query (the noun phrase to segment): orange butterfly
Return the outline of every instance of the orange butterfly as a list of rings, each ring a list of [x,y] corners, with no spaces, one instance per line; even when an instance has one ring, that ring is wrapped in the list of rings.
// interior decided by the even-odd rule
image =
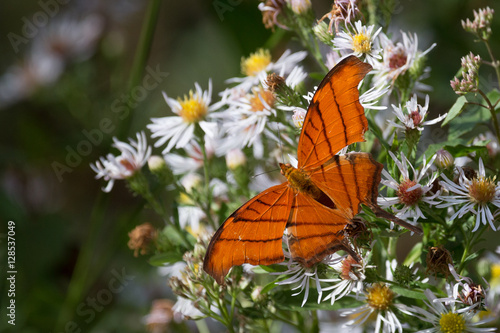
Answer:
[[[355,142],[364,141],[364,134],[368,128],[368,123],[359,100],[358,84],[372,68],[369,64],[364,63],[354,56],[350,56],[338,63],[321,82],[308,108],[298,145],[298,168],[280,163],[281,173],[288,179],[283,184],[271,187],[250,200],[233,213],[221,226],[214,235],[208,247],[203,267],[220,285],[232,266],[248,263],[255,265],[268,265],[284,261],[282,239],[285,228],[287,229],[288,247],[293,259],[309,268],[319,262],[326,256],[340,250],[347,251],[353,258],[359,258],[345,238],[344,228],[358,215],[360,203],[368,206],[377,216],[391,220],[417,233],[421,233],[420,229],[382,210],[377,204],[378,189],[383,165],[374,160],[369,153],[350,153],[343,155],[336,155],[342,148]]]

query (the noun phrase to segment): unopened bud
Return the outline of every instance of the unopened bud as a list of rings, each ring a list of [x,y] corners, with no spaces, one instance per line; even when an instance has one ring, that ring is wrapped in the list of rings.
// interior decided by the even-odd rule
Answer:
[[[454,159],[450,152],[447,151],[443,149],[441,149],[436,152],[436,157],[434,161],[434,163],[438,168],[442,169],[446,169],[451,167],[454,163]]]
[[[307,111],[301,108],[297,108],[296,110],[295,108],[292,118],[294,125],[298,128],[302,128],[304,122],[305,116],[306,118]]]
[[[242,150],[240,149],[232,149],[231,151],[230,149],[226,155],[226,163],[227,167],[231,170],[235,170],[237,167],[242,166],[246,164],[246,157]]]

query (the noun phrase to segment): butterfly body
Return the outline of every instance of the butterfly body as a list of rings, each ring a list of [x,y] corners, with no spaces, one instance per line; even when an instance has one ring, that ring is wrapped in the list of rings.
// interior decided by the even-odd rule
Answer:
[[[377,204],[378,191],[383,165],[374,160],[369,153],[354,153],[336,155],[341,149],[355,142],[364,141],[364,134],[369,126],[359,99],[358,84],[371,69],[370,65],[362,62],[354,56],[349,56],[337,64],[324,78],[313,97],[304,121],[297,152],[298,162],[297,168],[281,163],[280,168],[287,181],[263,191],[231,214],[215,233],[207,249],[203,269],[220,284],[232,266],[248,263],[254,265],[268,265],[284,261],[282,241],[285,230],[292,259],[307,267],[313,266],[330,254],[343,249],[356,260],[358,257],[347,238],[345,229],[353,220],[360,210],[361,203],[367,206],[375,213],[419,233],[418,229],[382,210]]]
[[[287,178],[288,184],[295,192],[299,192],[309,196],[315,200],[319,200],[323,194],[310,178],[307,172],[302,171],[294,167],[289,164],[284,164],[280,163],[281,174]]]

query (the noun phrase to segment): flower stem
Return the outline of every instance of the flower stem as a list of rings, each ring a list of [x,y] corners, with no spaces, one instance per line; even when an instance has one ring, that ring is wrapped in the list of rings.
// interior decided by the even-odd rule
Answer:
[[[131,95],[132,89],[140,84],[147,61],[150,52],[155,29],[157,22],[161,0],[151,0],[146,10],[145,17],[141,31],[140,37],[134,58],[127,88],[128,96],[126,105],[128,109],[126,114],[129,115],[123,121],[120,131],[120,136],[123,136],[127,134],[133,122],[133,116],[130,111],[134,109],[131,105],[135,104]]]
[[[200,333],[210,333],[210,331],[204,319],[200,319],[195,321],[196,326],[199,332]]]
[[[497,80],[500,84],[500,62],[496,60],[494,56],[488,41],[483,39],[483,41],[485,44],[491,59],[491,64],[494,68],[497,76]]]
[[[207,217],[208,221],[215,231],[218,227],[212,217],[211,211],[212,195],[209,184],[210,184],[209,166],[209,162],[206,151],[205,143],[202,138],[199,138],[199,142],[200,146],[203,156],[204,181],[204,189],[206,197],[206,206],[203,208]]]
[[[488,108],[491,114],[493,123],[496,133],[498,142],[500,142],[500,128],[497,117],[495,112],[495,108],[491,103],[491,102],[484,92],[482,90],[478,89],[478,93],[481,95],[488,105]]]

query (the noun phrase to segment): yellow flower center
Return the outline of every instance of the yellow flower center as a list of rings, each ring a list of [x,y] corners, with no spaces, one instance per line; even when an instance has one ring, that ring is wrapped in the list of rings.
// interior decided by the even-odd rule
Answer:
[[[500,286],[500,264],[496,263],[491,265],[491,277],[489,283],[490,281],[490,286],[493,288]]]
[[[251,95],[250,100],[251,110],[255,112],[262,111],[267,108],[266,107],[263,102],[263,101],[267,104],[268,108],[273,106],[275,101],[275,97],[273,93],[267,90],[260,89],[253,91],[253,95]]]
[[[242,73],[247,76],[256,76],[260,72],[266,69],[266,68],[271,62],[271,55],[269,51],[270,50],[260,49],[257,52],[253,53],[247,58],[242,58],[241,67]]]
[[[369,306],[379,311],[383,310],[387,310],[393,303],[393,299],[395,295],[385,284],[378,283],[369,288],[368,289],[367,302]]]
[[[441,319],[439,320],[440,330],[441,332],[446,333],[460,333],[465,331],[465,320],[460,314],[454,313],[447,313],[441,315]]]
[[[208,107],[198,94],[194,95],[192,91],[190,91],[189,96],[184,96],[183,100],[179,98],[178,101],[181,105],[181,109],[179,113],[180,115],[186,123],[193,123],[198,122],[203,119],[204,119],[208,111]]]
[[[359,33],[353,37],[353,50],[358,53],[364,53],[362,54],[369,53],[371,50],[371,45],[370,36],[368,36],[363,33]]]
[[[495,197],[496,188],[494,182],[496,177],[490,178],[482,177],[478,179],[476,178],[473,179],[471,184],[469,188],[469,195],[472,201],[480,205],[484,205],[491,201]]]
[[[500,264],[493,264],[491,267],[491,279],[495,279],[500,278]]]

